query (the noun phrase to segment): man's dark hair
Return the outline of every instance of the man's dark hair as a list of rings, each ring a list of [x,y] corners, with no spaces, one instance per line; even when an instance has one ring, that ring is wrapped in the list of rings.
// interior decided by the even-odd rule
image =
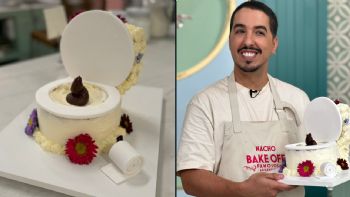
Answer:
[[[272,33],[272,34],[274,38],[277,34],[278,24],[277,18],[273,10],[263,3],[258,1],[247,1],[238,6],[233,13],[231,17],[230,24],[230,32],[232,31],[233,21],[236,14],[240,9],[244,8],[248,8],[261,11],[265,13],[269,18],[269,22],[270,30]]]

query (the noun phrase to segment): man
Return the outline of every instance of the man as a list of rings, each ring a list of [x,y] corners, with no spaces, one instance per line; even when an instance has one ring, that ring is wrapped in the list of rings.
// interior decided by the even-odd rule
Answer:
[[[284,145],[301,141],[306,137],[300,126],[300,117],[309,101],[307,95],[299,89],[268,75],[268,60],[276,51],[278,45],[277,32],[278,23],[274,12],[262,2],[250,1],[242,4],[233,12],[231,19],[231,30],[229,38],[229,45],[235,66],[232,74],[206,89],[194,97],[188,106],[178,153],[177,162],[178,175],[181,176],[184,189],[186,193],[197,196],[272,196],[304,196],[304,188],[286,185],[279,182],[284,176],[276,172],[284,160]]]

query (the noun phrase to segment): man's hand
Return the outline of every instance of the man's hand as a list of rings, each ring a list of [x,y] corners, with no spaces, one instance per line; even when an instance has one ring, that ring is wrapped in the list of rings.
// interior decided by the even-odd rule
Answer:
[[[287,191],[292,189],[297,186],[291,186],[278,182],[278,180],[283,179],[283,175],[275,173],[258,173],[251,176],[243,182],[234,182],[218,176],[212,172],[206,170],[196,169],[192,169],[179,172],[182,180],[184,190],[187,193],[194,196],[209,197],[267,197],[276,196],[279,192],[283,191]]]
[[[295,188],[297,186],[292,186],[288,185],[278,182],[278,180],[280,180],[284,178],[283,174],[271,173],[256,173],[249,177],[246,181],[242,182],[241,188],[244,194],[244,196],[257,197],[272,197],[276,196],[279,192],[284,191],[288,191]]]

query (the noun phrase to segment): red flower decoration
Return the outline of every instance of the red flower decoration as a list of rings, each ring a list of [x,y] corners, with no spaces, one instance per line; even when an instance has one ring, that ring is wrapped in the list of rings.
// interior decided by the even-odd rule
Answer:
[[[337,160],[337,164],[342,168],[340,169],[345,170],[349,169],[349,167],[347,161],[344,159],[339,158]]]
[[[307,161],[303,161],[303,162],[298,164],[298,166],[297,170],[300,176],[304,177],[308,177],[311,176],[314,171],[315,167],[311,161],[309,160],[305,160]]]
[[[97,150],[98,147],[96,146],[95,142],[89,134],[81,134],[72,139],[68,139],[66,145],[65,153],[68,157],[72,163],[78,164],[83,165],[81,164],[86,164],[86,165],[92,162],[93,158],[96,156]]]
[[[133,130],[132,122],[130,120],[129,116],[127,114],[123,114],[121,117],[120,122],[120,127],[124,128],[129,135]]]
[[[337,105],[342,102],[338,99],[335,99],[334,103]]]
[[[119,14],[117,15],[116,15],[123,23],[127,23],[127,21],[125,17],[120,14]]]

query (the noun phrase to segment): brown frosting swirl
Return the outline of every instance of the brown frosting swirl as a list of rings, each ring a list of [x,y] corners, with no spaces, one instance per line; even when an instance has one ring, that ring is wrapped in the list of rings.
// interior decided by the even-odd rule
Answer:
[[[307,147],[308,146],[317,145],[317,143],[312,137],[311,133],[310,133],[308,134],[307,134],[305,142]]]
[[[87,89],[83,86],[82,80],[83,79],[79,76],[75,78],[72,84],[70,90],[72,91],[66,97],[66,101],[70,104],[78,106],[83,106],[87,104],[89,100],[89,94]]]

